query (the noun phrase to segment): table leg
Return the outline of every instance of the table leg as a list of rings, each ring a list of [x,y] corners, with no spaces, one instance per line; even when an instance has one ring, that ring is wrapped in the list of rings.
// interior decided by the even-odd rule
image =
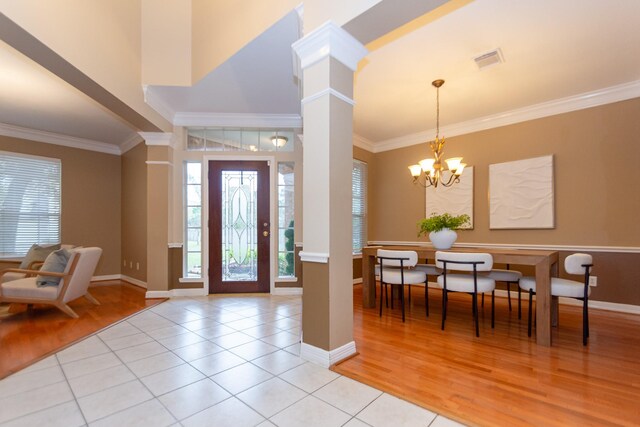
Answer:
[[[376,303],[375,298],[375,257],[363,254],[362,263],[363,294],[363,308],[370,308],[375,307]]]
[[[536,340],[538,345],[551,346],[551,303],[550,280],[550,264],[548,258],[535,265],[536,295]]]

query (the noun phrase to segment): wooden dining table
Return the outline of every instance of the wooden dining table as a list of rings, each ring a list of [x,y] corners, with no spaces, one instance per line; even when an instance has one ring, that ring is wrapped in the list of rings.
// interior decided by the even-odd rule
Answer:
[[[507,248],[455,247],[449,251],[462,252],[479,252],[492,254],[494,263],[516,265],[531,266],[535,267],[536,291],[536,341],[538,345],[551,346],[551,327],[554,319],[557,315],[557,300],[552,304],[550,284],[552,276],[558,276],[559,251]],[[428,260],[433,261],[437,250],[430,245],[397,245],[391,246],[386,245],[382,246],[368,246],[362,249],[363,307],[368,308],[375,307],[375,267],[377,250],[381,248],[393,250],[407,250],[416,251],[420,260]]]

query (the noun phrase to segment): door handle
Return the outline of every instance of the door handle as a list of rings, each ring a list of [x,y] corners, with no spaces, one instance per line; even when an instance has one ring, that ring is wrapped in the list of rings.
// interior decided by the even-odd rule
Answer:
[[[264,237],[267,237],[269,234],[269,232],[265,230],[266,231],[262,231],[264,232],[262,233]]]

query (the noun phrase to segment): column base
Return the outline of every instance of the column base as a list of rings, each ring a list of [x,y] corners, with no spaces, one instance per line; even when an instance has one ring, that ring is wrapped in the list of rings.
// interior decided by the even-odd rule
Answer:
[[[307,360],[327,368],[357,353],[355,341],[352,341],[344,345],[333,350],[329,351],[302,342],[300,352],[300,357]]]

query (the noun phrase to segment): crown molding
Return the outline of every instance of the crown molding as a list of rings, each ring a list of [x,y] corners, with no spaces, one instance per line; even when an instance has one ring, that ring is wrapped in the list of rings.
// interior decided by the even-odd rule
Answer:
[[[357,68],[358,62],[368,54],[368,50],[355,38],[345,30],[340,27],[332,21],[328,21],[323,24],[301,39],[292,44],[292,48],[300,59],[302,69],[305,69],[328,57],[334,58],[355,72]]]
[[[99,152],[109,154],[120,155],[121,151],[120,147],[116,145],[97,141],[44,131],[26,128],[2,123],[0,123],[0,135],[57,145],[73,148]]]
[[[450,137],[457,136],[550,116],[556,115],[640,97],[640,80],[635,81],[559,99],[533,105],[446,126],[441,127],[441,134]],[[435,128],[425,131],[381,141],[374,143],[373,153],[377,153],[424,143],[432,139],[436,132]]]
[[[137,133],[135,133],[131,135],[132,136],[120,144],[120,153],[123,154],[127,152],[132,149],[140,143],[144,141],[144,139]]]
[[[194,126],[231,127],[273,128],[302,128],[302,117],[298,114],[253,114],[231,113],[197,113],[177,112],[173,122],[174,126]]]
[[[143,85],[144,102],[157,112],[164,118],[171,123],[173,123],[176,113],[162,98],[155,93],[153,86]]]
[[[360,148],[373,153],[374,152],[375,144],[374,142],[366,138],[355,133],[353,133],[353,145]]]
[[[146,146],[168,146],[174,148],[174,138],[173,133],[158,132],[138,132],[140,136],[144,139]]]

